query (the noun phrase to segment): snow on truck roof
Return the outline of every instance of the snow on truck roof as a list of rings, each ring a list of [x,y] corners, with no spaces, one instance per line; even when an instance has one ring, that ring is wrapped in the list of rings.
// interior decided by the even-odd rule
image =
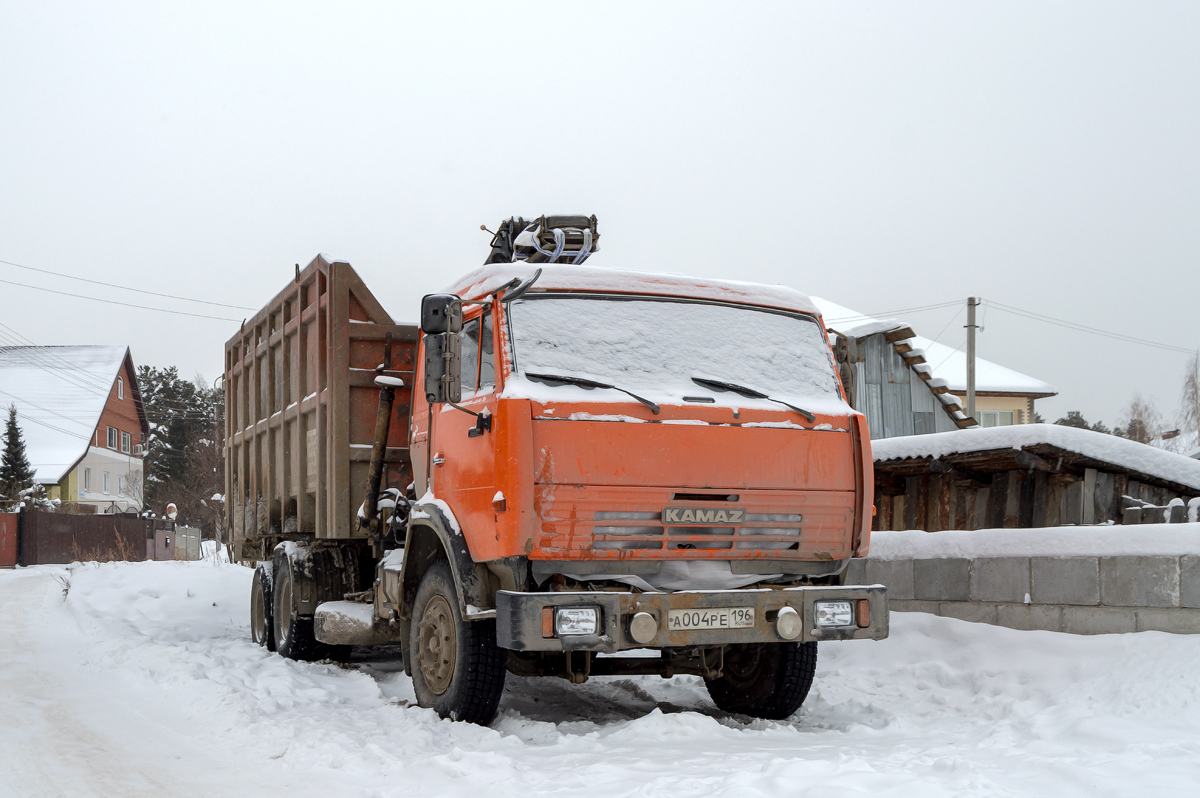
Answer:
[[[460,279],[447,290],[466,299],[479,299],[512,279],[529,277],[539,267],[542,273],[532,290],[555,290],[639,294],[691,298],[715,299],[819,315],[819,309],[808,296],[790,287],[737,281],[699,278],[678,274],[643,272],[585,265],[555,264],[536,264],[519,262],[486,265]]]
[[[880,439],[872,442],[873,458],[876,463],[914,459],[937,458],[966,453],[1047,446],[1184,486],[1200,492],[1200,461],[1117,436],[1085,429],[1049,424],[1029,424],[988,428],[974,428],[938,433]]]

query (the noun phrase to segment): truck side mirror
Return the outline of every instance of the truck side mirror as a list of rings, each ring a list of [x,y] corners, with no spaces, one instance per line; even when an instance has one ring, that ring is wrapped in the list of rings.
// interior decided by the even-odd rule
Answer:
[[[461,336],[456,332],[442,332],[424,335],[424,384],[427,401],[431,403],[457,403],[461,401]],[[461,326],[461,304],[459,308],[458,321]]]
[[[462,301],[458,296],[451,294],[432,294],[423,296],[421,310],[421,331],[426,334],[457,333],[462,329]]]

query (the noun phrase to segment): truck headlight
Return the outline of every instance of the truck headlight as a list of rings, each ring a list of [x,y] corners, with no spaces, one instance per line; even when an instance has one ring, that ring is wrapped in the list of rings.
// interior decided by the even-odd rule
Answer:
[[[594,607],[567,607],[557,609],[555,616],[555,627],[557,635],[593,635],[597,633],[599,624],[599,609]]]
[[[854,624],[854,615],[851,601],[820,601],[814,604],[815,620],[817,627],[846,627]]]

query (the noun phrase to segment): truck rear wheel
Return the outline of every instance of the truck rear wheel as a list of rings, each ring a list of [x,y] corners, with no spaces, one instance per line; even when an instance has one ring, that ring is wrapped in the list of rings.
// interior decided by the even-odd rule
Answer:
[[[309,616],[301,616],[297,610],[294,595],[296,577],[293,570],[293,564],[286,554],[276,553],[272,576],[273,587],[272,596],[272,621],[275,650],[286,658],[304,661],[311,661],[325,658],[343,661],[349,659],[350,647],[324,644],[317,640],[314,633],[314,619]]]
[[[817,642],[801,643],[772,643],[737,645],[731,646],[725,652],[723,674],[720,678],[705,680],[710,696],[719,709],[727,712],[744,714],[766,719],[781,720],[789,717],[799,709],[806,697],[813,682],[817,658]]]
[[[496,645],[495,620],[465,622],[462,618],[452,575],[448,563],[440,561],[433,564],[422,577],[414,603],[409,645],[414,692],[420,706],[434,709],[440,717],[486,725],[494,719],[504,687],[506,672],[507,653]]]
[[[252,582],[251,609],[251,635],[254,642],[272,651],[276,648],[274,635],[272,605],[272,569],[270,563],[259,563],[256,568]]]

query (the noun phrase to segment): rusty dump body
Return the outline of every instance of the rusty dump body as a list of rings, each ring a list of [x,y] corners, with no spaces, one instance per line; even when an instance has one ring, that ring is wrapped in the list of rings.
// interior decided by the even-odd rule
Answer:
[[[267,559],[274,544],[284,539],[364,540],[367,532],[357,522],[357,512],[365,495],[379,393],[373,382],[379,364],[406,383],[396,397],[386,450],[387,482],[404,487],[413,478],[408,451],[408,415],[418,332],[415,326],[395,324],[349,265],[319,256],[226,343],[225,354],[226,435],[225,439],[227,520],[242,559]]]
[[[424,355],[420,328],[394,323],[349,265],[317,258],[226,344],[227,517],[243,559],[267,559],[280,541],[308,543],[312,587],[296,587],[300,614],[373,586],[377,641],[385,625],[407,650],[415,596],[423,573],[440,560],[448,561],[465,621],[495,619],[498,645],[515,652],[615,652],[623,649],[886,637],[887,605],[883,587],[841,585],[846,563],[868,550],[871,521],[871,451],[864,417],[846,405],[820,316],[807,298],[788,289],[557,264],[547,264],[519,299],[504,300],[515,279],[530,279],[535,267],[527,263],[489,264],[450,287],[463,302],[462,399],[456,404],[426,401]],[[381,489],[394,488],[409,498],[407,522],[391,541],[361,516],[376,430],[386,431]],[[753,622],[739,629],[671,630],[669,612],[754,608]],[[580,603],[602,610],[602,630],[568,639],[545,629],[549,612]],[[855,624],[819,629],[814,602],[836,599],[855,604]],[[379,374],[403,380],[389,413],[380,413]],[[788,343],[793,334],[808,340],[793,360],[774,360],[769,341]],[[801,615],[804,627],[781,637],[781,612]],[[634,615],[653,617],[657,632],[631,632]],[[564,381],[590,379],[592,387]]]

